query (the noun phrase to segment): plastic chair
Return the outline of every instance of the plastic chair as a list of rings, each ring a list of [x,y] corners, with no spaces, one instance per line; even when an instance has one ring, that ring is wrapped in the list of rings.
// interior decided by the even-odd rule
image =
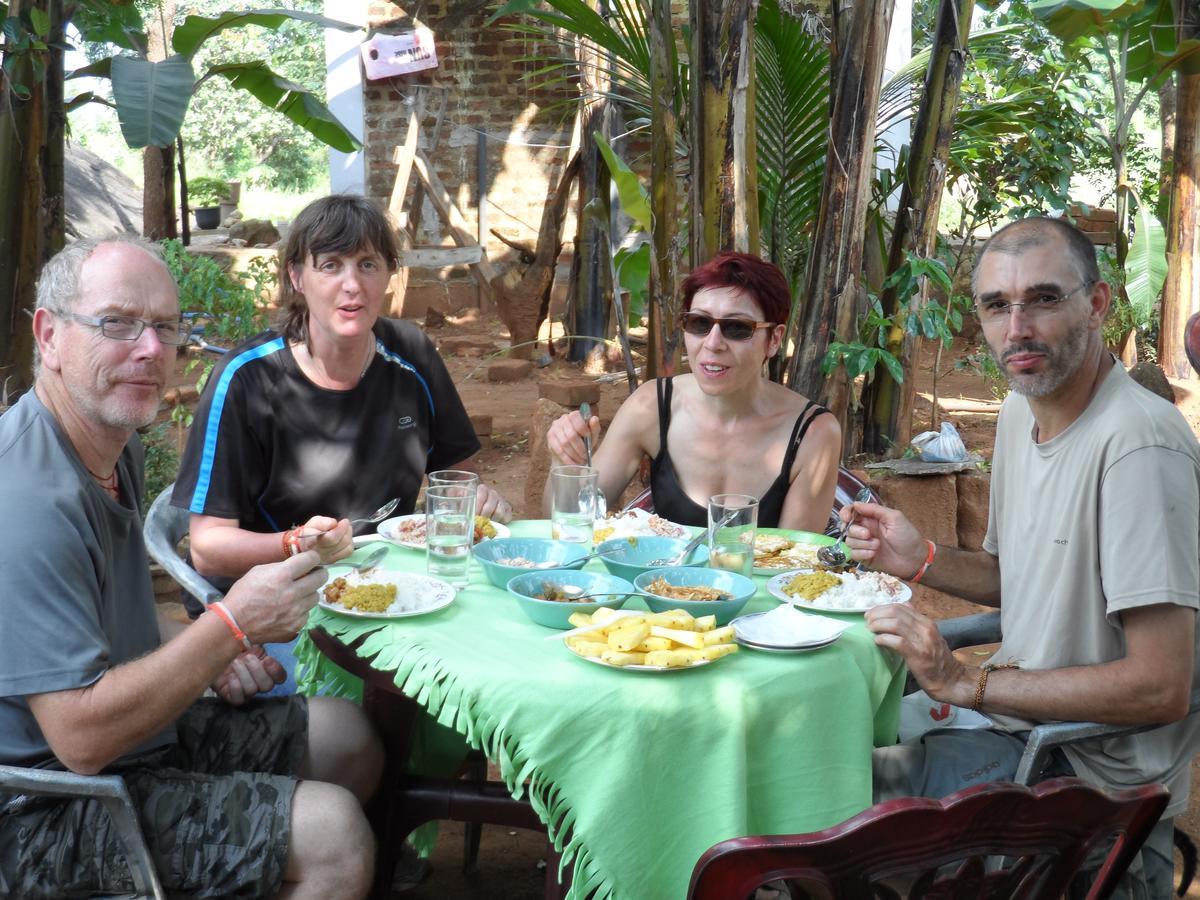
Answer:
[[[1042,773],[1052,750],[1060,746],[1100,738],[1105,739],[1144,732],[1162,726],[1158,724],[1123,726],[1090,722],[1055,722],[1039,724],[1032,729],[1014,778],[1017,783],[1028,785],[1034,783]],[[1002,639],[999,610],[938,621],[938,627],[951,649],[998,642]],[[1190,700],[1189,715],[1200,711],[1200,688],[1192,693]]]
[[[177,548],[179,543],[188,533],[190,514],[187,510],[172,506],[170,500],[174,484],[170,484],[162,491],[152,504],[147,514],[143,529],[145,541],[149,555],[178,583],[190,594],[206,605],[222,598],[223,593],[206,580],[181,558]]]
[[[70,798],[92,798],[102,803],[108,812],[124,845],[136,893],[117,895],[121,898],[149,898],[164,900],[165,896],[154,867],[153,860],[144,839],[134,805],[123,779],[117,775],[100,775],[86,776],[70,772],[0,765],[0,789],[7,793]]]
[[[942,799],[904,798],[883,802],[830,829],[801,835],[735,838],[718,843],[702,856],[694,869],[688,894],[690,900],[738,900],[752,896],[760,885],[780,879],[811,893],[801,895],[856,900],[879,897],[1049,898],[1062,896],[1092,850],[1116,837],[1087,896],[1091,900],[1107,898],[1134,858],[1165,808],[1169,794],[1160,784],[1118,792],[1099,791],[1074,778],[1060,778],[1030,788],[1012,783],[977,784]]]

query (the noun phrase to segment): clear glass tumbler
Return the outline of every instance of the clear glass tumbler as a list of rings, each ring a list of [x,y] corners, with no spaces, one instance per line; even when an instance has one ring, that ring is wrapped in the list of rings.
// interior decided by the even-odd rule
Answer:
[[[741,494],[720,494],[710,497],[708,504],[709,567],[724,569],[748,575],[752,572],[757,519],[758,500],[752,496]]]
[[[591,543],[600,494],[597,469],[588,466],[564,465],[550,468],[550,477],[552,538],[572,543]]]
[[[473,484],[443,484],[429,487],[426,492],[425,510],[426,520],[427,570],[430,575],[444,580],[456,587],[466,587],[469,582],[469,569],[472,556],[476,492]]]

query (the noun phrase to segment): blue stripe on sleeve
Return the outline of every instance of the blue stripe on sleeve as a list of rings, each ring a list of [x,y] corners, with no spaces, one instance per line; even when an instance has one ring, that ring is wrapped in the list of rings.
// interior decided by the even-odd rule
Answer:
[[[243,352],[230,361],[223,371],[215,388],[207,423],[197,481],[189,511],[195,514],[203,514],[211,479],[216,452],[220,421],[230,384],[234,376],[243,365],[284,349],[285,343],[282,336]]]

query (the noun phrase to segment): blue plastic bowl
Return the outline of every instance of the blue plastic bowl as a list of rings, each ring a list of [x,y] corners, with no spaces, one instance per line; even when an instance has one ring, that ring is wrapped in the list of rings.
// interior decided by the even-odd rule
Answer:
[[[509,537],[480,542],[474,546],[474,558],[480,563],[491,584],[504,589],[513,577],[533,571],[543,571],[547,569],[532,569],[525,567],[504,565],[495,560],[523,557],[536,563],[550,562],[555,564],[551,568],[581,568],[584,564],[581,559],[588,553],[585,545],[567,543],[544,538],[531,538]]]
[[[686,546],[688,539],[673,538],[661,536],[636,536],[610,539],[600,544],[596,549],[604,566],[614,575],[631,580],[648,571],[661,571],[663,567],[653,568],[648,564],[655,559],[674,559]],[[708,559],[708,548],[702,544],[692,551],[684,566],[704,566]]]
[[[590,614],[602,607],[619,610],[636,590],[627,580],[607,574],[568,569],[551,569],[524,573],[513,578],[507,584],[507,589],[527,616],[537,624],[556,629],[568,629],[574,627],[567,620],[573,613],[580,612]],[[556,585],[575,585],[588,592],[618,591],[616,595],[578,602],[540,600],[535,597],[543,592],[545,583]]]
[[[756,584],[746,576],[725,570],[690,567],[673,567],[650,570],[638,576],[634,582],[648,608],[655,613],[673,609],[683,609],[695,617],[715,615],[717,625],[725,625],[738,615],[756,591]],[[731,599],[708,601],[674,599],[657,595],[651,592],[649,585],[661,576],[669,585],[691,587],[696,586],[711,587],[730,595]]]

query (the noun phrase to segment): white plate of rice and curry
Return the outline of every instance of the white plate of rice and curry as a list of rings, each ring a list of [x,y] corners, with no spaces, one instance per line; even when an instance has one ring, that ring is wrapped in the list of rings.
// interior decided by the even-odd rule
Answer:
[[[422,615],[439,610],[449,605],[455,599],[455,588],[445,581],[425,575],[395,571],[376,567],[363,572],[354,570],[335,576],[318,591],[319,605],[323,608],[340,614],[364,618],[388,619]]]
[[[847,613],[862,613],[876,606],[889,603],[904,603],[911,599],[911,588],[898,579],[885,573],[855,570],[847,571],[832,571],[820,569],[801,569],[776,575],[767,582],[767,591],[781,602],[790,603],[799,608],[820,612]]]

